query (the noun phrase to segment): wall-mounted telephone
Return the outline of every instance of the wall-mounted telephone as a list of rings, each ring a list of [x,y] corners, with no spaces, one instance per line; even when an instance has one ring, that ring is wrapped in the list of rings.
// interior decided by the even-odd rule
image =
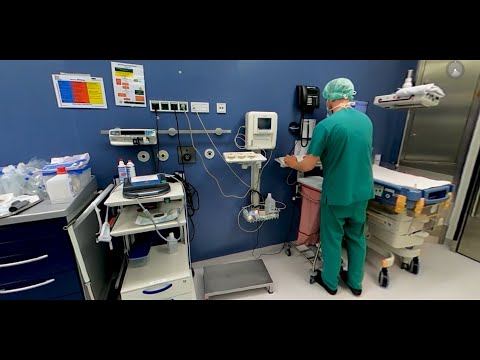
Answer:
[[[317,86],[296,85],[297,97],[297,105],[299,109],[303,112],[312,112],[314,109],[319,108],[320,100],[320,90]]]
[[[303,114],[313,112],[314,109],[319,108],[320,102],[320,90],[317,86],[298,85],[296,86],[297,100],[297,106],[301,112],[301,117],[299,123],[291,123],[289,126],[289,131],[293,134],[299,137],[301,147],[306,148],[311,138],[316,122],[314,119],[305,119]]]

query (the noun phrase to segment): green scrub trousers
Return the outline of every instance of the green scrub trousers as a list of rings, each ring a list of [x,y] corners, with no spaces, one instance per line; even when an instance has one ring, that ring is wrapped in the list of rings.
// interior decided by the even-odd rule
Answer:
[[[361,201],[348,206],[339,206],[322,204],[321,209],[320,234],[323,262],[322,281],[332,290],[337,289],[338,285],[338,277],[341,265],[342,245],[344,240],[348,256],[348,285],[352,288],[361,290],[366,252],[366,241],[364,228],[366,219],[366,215],[367,201]]]
[[[342,240],[345,241],[348,254],[348,285],[352,288],[361,290],[366,250],[366,242],[364,230],[368,200],[374,198],[372,166],[372,151],[373,127],[370,118],[365,114],[351,108],[338,111],[316,125],[307,153],[319,157],[322,163],[324,175],[321,203],[320,235],[323,259],[322,281],[332,290],[337,289],[341,262],[341,254]]]

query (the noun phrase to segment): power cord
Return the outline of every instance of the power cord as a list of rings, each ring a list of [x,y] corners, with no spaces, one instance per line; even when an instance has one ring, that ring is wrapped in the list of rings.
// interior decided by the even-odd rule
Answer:
[[[192,234],[190,239],[190,243],[193,242],[195,235],[195,225],[193,219],[194,213],[200,209],[200,203],[199,194],[195,187],[187,181],[187,177],[184,164],[182,160],[183,177],[179,178],[181,179],[176,178],[177,180],[182,182],[185,192],[186,201],[187,209],[187,216],[190,221],[192,225],[193,234]],[[179,123],[176,110],[174,111],[175,119],[176,120],[177,130],[179,130]],[[178,145],[181,149],[182,146],[180,138],[179,131],[177,131],[177,137]],[[195,196],[197,200],[196,203],[196,207],[194,202]]]
[[[232,198],[243,199],[250,194],[251,190],[249,185],[248,184],[249,188],[247,191],[243,196],[231,195],[226,195],[223,191],[217,178],[212,174],[210,172],[206,166],[202,155],[196,147],[193,138],[191,123],[187,113],[185,112],[184,111],[185,116],[186,116],[190,132],[191,142],[192,142],[192,146],[197,154],[198,154],[204,168],[208,175],[214,179],[222,195],[226,198]]]
[[[248,206],[244,206],[246,207],[242,207],[237,216],[237,223],[239,228],[243,231],[248,233],[252,233],[256,232],[264,225],[265,221],[262,221],[260,225],[254,230],[247,230],[243,228],[240,224],[240,216],[245,209],[250,207]]]
[[[252,186],[243,181],[236,173],[232,168],[229,163],[225,160],[223,156],[221,156],[221,152],[220,151],[216,146],[209,134],[199,114],[197,112],[196,114],[197,116],[201,125],[205,132],[211,143],[214,147],[220,156],[221,158],[230,170],[240,181],[242,183],[246,186],[248,187]]]
[[[247,127],[243,126],[240,126],[234,139],[234,142],[237,148],[241,150],[245,150],[246,146],[246,144],[245,146],[246,140],[245,135],[240,133],[240,129],[245,128]],[[242,140],[244,144],[243,146],[238,144],[237,139],[238,139]]]
[[[286,180],[286,184],[290,186],[296,185],[297,181],[293,182],[294,183],[289,183],[289,179],[294,170],[292,169],[289,173]]]
[[[287,185],[292,186],[296,184],[296,181],[292,183],[289,183],[289,179],[291,175],[294,171],[293,168],[289,173],[286,180]],[[288,153],[290,156],[294,150],[296,145],[300,140],[295,140],[293,145],[291,149]]]
[[[276,255],[281,253],[285,247],[288,241],[288,236],[289,238],[292,227],[296,208],[295,203],[293,203],[292,216],[291,216],[289,228],[286,235],[286,238],[280,250],[276,252],[273,253],[261,254],[257,256],[255,255],[255,251],[259,243],[259,235],[260,232],[258,227],[258,230],[256,238],[256,243],[253,249],[252,250],[252,255],[255,259],[259,259],[263,256],[269,256]]]
[[[303,136],[304,118],[304,113],[302,109],[301,113],[300,126],[300,137],[301,141],[300,143],[303,148],[307,147],[308,145],[308,139],[304,139]],[[308,126],[307,132],[309,132],[309,125]],[[303,141],[306,140],[306,142],[304,145]]]
[[[153,224],[156,232],[161,239],[168,242],[167,238],[163,237],[160,232],[151,214],[143,205],[137,197],[136,199],[138,204],[142,209],[144,213],[150,220]],[[180,229],[180,237],[177,239],[175,240],[180,241],[183,235],[183,229],[178,221],[178,217],[177,219],[178,226]]]
[[[151,148],[152,156],[152,160],[154,161],[154,165],[155,173],[158,173],[159,169],[159,160],[158,155],[160,151],[160,144],[158,130],[159,132],[158,120],[159,122],[159,116],[157,112],[157,109],[154,110],[156,120],[155,121],[156,134],[157,142],[157,155],[153,154],[153,148]]]
[[[290,156],[294,150],[296,145],[300,140],[295,140],[293,145],[289,152],[288,153]]]

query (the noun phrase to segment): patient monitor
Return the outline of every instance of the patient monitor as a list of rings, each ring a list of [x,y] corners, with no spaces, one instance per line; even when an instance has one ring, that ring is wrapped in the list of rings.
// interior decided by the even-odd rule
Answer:
[[[274,149],[276,145],[278,115],[274,112],[262,112],[252,111],[245,114],[245,148],[248,150],[261,150]]]

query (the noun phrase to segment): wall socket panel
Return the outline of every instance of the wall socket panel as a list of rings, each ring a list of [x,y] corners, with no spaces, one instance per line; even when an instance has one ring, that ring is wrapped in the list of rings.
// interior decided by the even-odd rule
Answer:
[[[196,113],[209,113],[209,103],[207,102],[192,102],[190,103],[191,107],[191,112]]]
[[[217,113],[220,114],[225,114],[226,112],[226,103],[217,103],[216,105],[217,109]]]
[[[157,108],[157,112],[188,112],[189,110],[188,102],[184,101],[171,101],[155,100],[151,100],[149,101],[150,107],[150,111],[154,112],[155,111],[154,107],[156,104]]]
[[[178,162],[180,164],[192,164],[196,163],[196,154],[195,149],[191,146],[177,146]]]

